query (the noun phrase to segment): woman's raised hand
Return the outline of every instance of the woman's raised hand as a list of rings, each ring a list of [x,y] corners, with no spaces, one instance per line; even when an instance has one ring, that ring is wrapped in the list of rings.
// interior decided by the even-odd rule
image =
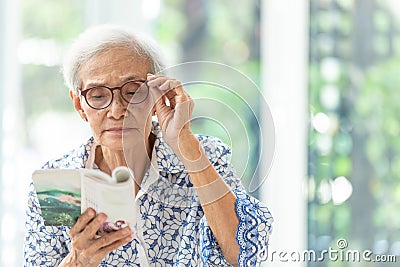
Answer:
[[[190,122],[194,106],[194,102],[188,94],[184,90],[181,82],[175,79],[163,76],[159,76],[148,74],[147,79],[147,84],[149,87],[151,92],[155,98],[155,108],[159,124],[163,132],[164,139],[171,148],[177,148],[177,142],[181,134],[191,134],[190,127]],[[168,100],[169,105],[166,104]]]
[[[64,259],[59,266],[86,266],[84,267],[98,266],[108,253],[121,246],[128,243],[132,240],[132,231],[130,227],[126,227],[122,229],[103,235],[105,236],[99,237],[96,235],[97,231],[106,220],[106,215],[102,213],[97,214],[93,209],[89,208],[80,216],[74,226],[70,230],[70,234],[72,245],[71,252]]]

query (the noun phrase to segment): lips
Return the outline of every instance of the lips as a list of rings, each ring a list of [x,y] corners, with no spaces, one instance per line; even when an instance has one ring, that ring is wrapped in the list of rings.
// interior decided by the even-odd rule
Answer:
[[[107,129],[106,128],[105,132],[114,133],[121,133],[129,131],[133,129],[134,128],[126,127],[112,127]]]

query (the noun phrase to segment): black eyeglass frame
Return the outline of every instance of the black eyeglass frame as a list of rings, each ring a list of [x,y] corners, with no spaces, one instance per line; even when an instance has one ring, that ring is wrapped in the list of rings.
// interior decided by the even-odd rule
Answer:
[[[149,89],[147,85],[147,80],[139,79],[137,80],[131,80],[118,87],[108,87],[103,85],[101,86],[94,86],[90,88],[83,90],[84,91],[79,90],[79,94],[84,97],[85,100],[88,105],[92,108],[97,110],[101,110],[106,108],[110,106],[113,101],[114,95],[114,90],[119,90],[121,98],[126,102],[132,104],[139,104],[146,100],[148,97],[149,93]],[[104,107],[100,108],[96,108],[91,105],[88,101],[86,97],[87,93],[92,89],[97,88],[101,87],[99,88],[105,88],[111,91],[111,99],[109,103],[109,104]],[[142,100],[138,102],[131,102],[125,99],[122,93],[122,88],[127,84],[132,83],[134,82],[143,84],[139,86],[141,86],[145,85],[147,89],[147,91],[146,95],[143,100]]]

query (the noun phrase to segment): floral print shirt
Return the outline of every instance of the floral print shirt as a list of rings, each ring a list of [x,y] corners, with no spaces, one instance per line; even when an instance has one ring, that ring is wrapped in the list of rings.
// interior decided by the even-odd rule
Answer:
[[[163,139],[161,130],[157,122],[153,122],[152,132],[157,137],[153,149],[152,164],[157,168],[149,168],[143,180],[136,200],[138,216],[137,229],[139,238],[134,239],[129,243],[113,251],[106,256],[99,266],[193,266],[231,266],[225,259],[216,239],[211,231],[188,173],[178,158],[167,145]],[[212,164],[236,197],[235,207],[239,223],[236,234],[236,239],[240,249],[238,260],[238,266],[256,266],[266,256],[269,237],[271,233],[273,220],[270,213],[265,205],[245,192],[240,180],[235,174],[229,160],[231,152],[229,147],[216,138],[202,135],[197,135],[198,139]],[[25,266],[58,266],[62,260],[71,251],[71,240],[69,236],[70,227],[60,226],[45,226],[36,194],[32,182],[28,202],[24,248]],[[42,168],[93,168],[95,143],[92,137],[87,143],[58,159],[47,162]],[[146,255],[146,265],[140,258],[140,250]]]

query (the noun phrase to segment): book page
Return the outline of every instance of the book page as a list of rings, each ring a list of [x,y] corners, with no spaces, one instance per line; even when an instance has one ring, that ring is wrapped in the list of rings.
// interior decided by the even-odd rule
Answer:
[[[134,184],[133,178],[131,178],[121,183],[106,183],[101,179],[92,176],[88,176],[83,173],[82,178],[82,212],[90,207],[94,209],[99,213],[102,212],[107,215],[107,223],[103,225],[100,231],[108,232],[119,229],[128,225],[133,227],[135,223],[135,207]]]

